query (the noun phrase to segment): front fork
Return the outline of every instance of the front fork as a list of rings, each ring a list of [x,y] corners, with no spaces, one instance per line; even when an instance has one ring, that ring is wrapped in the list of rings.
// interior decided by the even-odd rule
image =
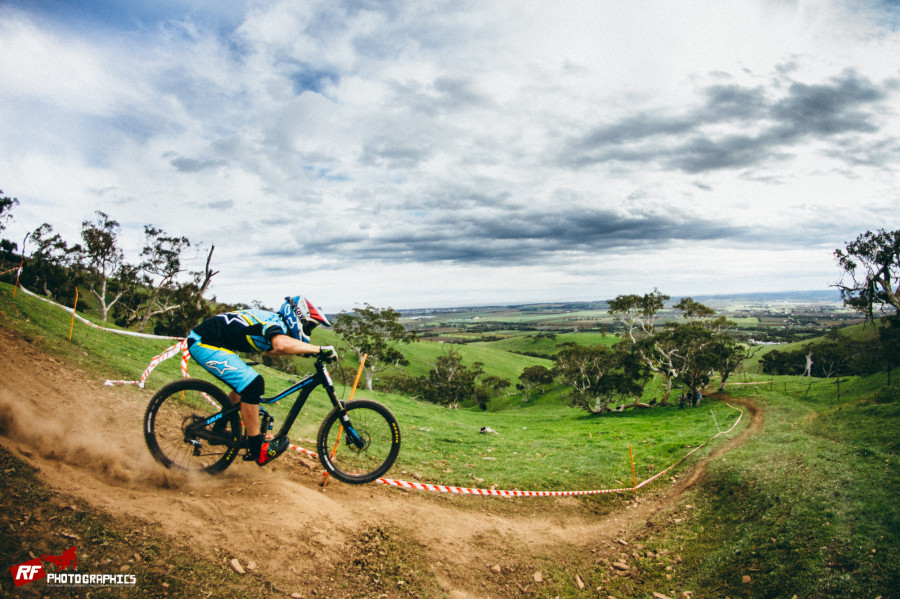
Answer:
[[[333,405],[340,410],[340,414],[339,418],[341,422],[343,430],[347,432],[348,445],[349,444],[361,450],[365,448],[366,444],[364,439],[362,439],[350,422],[348,411],[344,403],[339,400],[336,396],[333,383],[327,370],[323,368],[321,370],[325,380],[325,387]]]
[[[347,432],[348,444],[351,444],[360,450],[365,448],[365,442],[359,435],[356,430],[352,425],[346,408],[342,407],[340,418],[344,430]]]

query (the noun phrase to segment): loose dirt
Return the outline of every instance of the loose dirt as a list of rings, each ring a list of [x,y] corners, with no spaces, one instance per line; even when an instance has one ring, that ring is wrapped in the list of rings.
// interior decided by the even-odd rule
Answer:
[[[615,549],[614,541],[628,538],[658,512],[667,508],[702,478],[706,464],[761,428],[762,413],[747,403],[750,424],[698,462],[673,486],[656,483],[656,489],[629,496],[600,509],[594,503],[573,498],[539,498],[511,499],[445,496],[376,485],[352,486],[332,481],[323,489],[319,465],[292,452],[264,468],[240,462],[218,477],[189,477],[161,468],[148,454],[141,431],[143,413],[152,392],[129,387],[103,387],[103,382],[37,350],[8,330],[0,329],[0,444],[38,468],[44,481],[58,492],[79,498],[119,520],[147,522],[158,532],[202,559],[238,558],[243,565],[255,561],[258,575],[267,577],[275,587],[307,597],[317,588],[328,588],[335,564],[347,564],[347,552],[357,545],[362,531],[390,529],[423,550],[432,574],[448,598],[505,596],[497,585],[486,591],[485,580],[515,571],[532,581],[536,565],[587,547]],[[508,596],[521,596],[528,588],[517,582]]]

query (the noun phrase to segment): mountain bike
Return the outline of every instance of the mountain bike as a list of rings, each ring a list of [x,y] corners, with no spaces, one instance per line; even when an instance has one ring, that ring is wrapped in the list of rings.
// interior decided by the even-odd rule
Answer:
[[[240,416],[240,403],[232,405],[226,393],[213,383],[196,379],[181,379],[168,384],[158,391],[149,402],[144,419],[145,442],[154,458],[168,468],[215,474],[223,471],[231,464],[244,446],[245,435]],[[261,404],[272,404],[296,392],[297,396],[277,435],[287,434],[314,389],[320,386],[324,388],[333,406],[320,425],[316,444],[319,460],[327,472],[338,480],[351,484],[361,484],[374,481],[390,469],[398,455],[401,441],[400,430],[396,419],[387,407],[375,401],[362,399],[344,402],[338,398],[324,358],[317,358],[314,372],[276,395],[260,399],[261,430],[265,433],[273,428],[273,419]]]

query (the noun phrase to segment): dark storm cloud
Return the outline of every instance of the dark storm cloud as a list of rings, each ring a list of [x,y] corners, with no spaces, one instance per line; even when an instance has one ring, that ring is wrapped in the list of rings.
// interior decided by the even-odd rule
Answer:
[[[345,233],[328,239],[318,235],[314,245],[319,249],[327,248],[332,257],[357,257],[364,254],[367,258],[388,262],[444,262],[488,264],[532,264],[545,262],[553,256],[596,254],[613,251],[633,251],[662,246],[672,241],[685,240],[705,241],[745,235],[747,229],[685,215],[646,213],[625,215],[612,210],[600,208],[583,210],[571,208],[553,212],[520,210],[516,211],[488,209],[430,214],[397,223],[396,227],[349,241]]]
[[[810,85],[794,83],[790,86],[787,96],[771,106],[770,115],[778,124],[774,128],[774,133],[787,141],[811,135],[825,137],[847,132],[874,132],[877,128],[871,121],[871,113],[865,111],[886,98],[885,91],[877,88],[867,80],[860,79],[851,71],[845,73],[828,85]]]
[[[769,92],[759,87],[751,88],[735,85],[710,87],[704,90],[705,101],[699,108],[675,115],[643,114],[614,123],[599,126],[583,136],[569,141],[560,159],[563,164],[574,168],[614,161],[649,163],[693,173],[754,166],[792,155],[800,144],[813,139],[828,142],[832,148],[839,148],[864,135],[877,134],[878,130],[875,113],[897,88],[896,82],[889,81],[879,86],[849,70],[823,84],[791,83],[778,98],[772,99],[778,89]],[[883,156],[883,160],[893,159],[893,153]],[[877,157],[869,155],[869,161],[877,161]]]

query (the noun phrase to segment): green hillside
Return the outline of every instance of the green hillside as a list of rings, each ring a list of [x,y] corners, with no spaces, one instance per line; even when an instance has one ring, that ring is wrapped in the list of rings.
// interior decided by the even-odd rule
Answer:
[[[523,369],[536,364],[540,364],[548,367],[552,365],[549,360],[515,354],[501,346],[489,343],[456,344],[426,341],[420,341],[398,347],[410,363],[404,370],[414,377],[426,376],[439,356],[451,350],[458,352],[462,356],[464,365],[470,368],[477,362],[482,363],[485,375],[498,377],[510,381],[514,387]],[[343,345],[339,336],[331,330],[319,328],[313,334],[312,342],[324,345],[333,345],[339,348]],[[347,355],[346,368],[356,369],[356,355]]]
[[[486,375],[499,377],[511,381],[514,385],[523,369],[536,364],[540,364],[548,367],[552,364],[548,360],[514,354],[487,344],[472,343],[474,344],[453,344],[452,348],[462,356],[464,365],[470,367],[476,362],[481,362]],[[418,342],[403,347],[402,351],[411,364],[406,369],[409,374],[415,376],[425,376],[433,366],[437,357],[450,350],[451,344],[429,342]]]
[[[655,591],[672,597],[688,589],[697,597],[893,597],[900,586],[900,467],[896,431],[900,426],[900,386],[881,375],[841,377],[840,396],[834,379],[758,376],[747,370],[732,378],[727,397],[708,397],[699,409],[657,408],[594,416],[567,407],[556,391],[542,398],[510,402],[501,410],[451,410],[394,394],[358,392],[357,397],[372,397],[391,407],[401,425],[404,446],[390,477],[461,487],[559,491],[604,489],[630,486],[632,480],[631,451],[637,481],[659,472],[737,421],[738,407],[751,401],[763,411],[757,429],[744,443],[710,462],[703,481],[675,503],[662,502],[636,544],[622,549],[630,564],[631,577],[609,576],[609,564],[598,563],[590,548],[573,547],[565,557],[568,571],[577,570],[587,589],[603,588],[601,596],[651,597]],[[101,331],[76,322],[72,341],[68,341],[70,314],[21,292],[13,300],[10,285],[0,282],[0,328],[97,380],[137,378],[152,358],[172,342],[137,338]],[[580,498],[598,512],[627,509],[636,501],[650,500],[726,439],[720,436],[653,484],[637,491]],[[512,378],[526,364],[547,362],[508,352],[495,342],[458,346],[467,363],[481,360],[489,373]],[[328,404],[317,390],[290,434],[293,441],[309,447]],[[180,376],[177,360],[168,360],[151,376],[146,389],[123,389],[124,396],[144,405],[158,386]],[[416,343],[406,348],[414,373],[423,375],[444,346],[436,343]],[[546,575],[546,596],[583,597],[586,591]],[[483,501],[535,501],[535,509],[552,509],[553,504],[536,499],[508,500],[460,497],[460,509],[477,510]],[[291,376],[261,367],[270,391],[287,384]],[[334,343],[331,333],[316,331],[313,342]],[[868,335],[872,329],[847,329],[848,335]],[[514,348],[532,342],[524,337],[509,343]],[[735,432],[746,430],[749,418],[746,414]],[[192,365],[191,376],[203,376],[202,370]],[[482,434],[481,427],[490,427],[496,433]],[[272,409],[278,419],[286,407]],[[342,367],[353,371],[352,360]]]
[[[815,338],[791,343],[786,343],[773,345],[761,346],[755,351],[751,357],[744,361],[742,368],[747,372],[759,373],[759,361],[763,356],[772,351],[790,352],[796,350],[801,349],[810,344],[815,344],[819,338]],[[885,325],[879,320],[872,324],[857,324],[851,325],[838,329],[839,333],[845,336],[849,339],[861,341],[872,340],[878,338],[878,328]]]
[[[577,333],[560,333],[552,336],[533,334],[512,336],[501,340],[485,342],[476,342],[469,345],[487,347],[503,351],[528,355],[537,354],[547,356],[557,353],[559,346],[566,343],[573,343],[586,346],[595,345],[602,345],[611,346],[619,340],[618,336],[597,332],[581,332]]]

